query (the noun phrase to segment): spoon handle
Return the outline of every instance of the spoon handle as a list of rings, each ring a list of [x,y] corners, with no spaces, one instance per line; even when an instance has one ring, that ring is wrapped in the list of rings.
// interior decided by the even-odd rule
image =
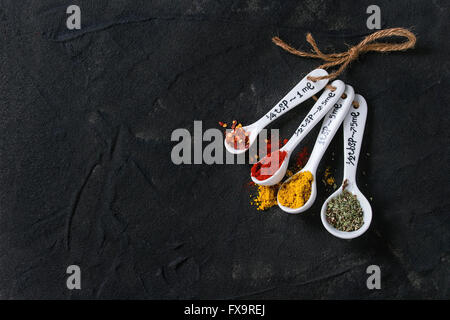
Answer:
[[[310,76],[318,77],[328,75],[327,71],[320,69],[315,69],[306,76],[283,98],[267,113],[261,118],[257,122],[259,127],[263,128],[279,117],[291,110],[296,106],[310,98],[325,87],[328,82],[328,79],[317,80],[316,82],[306,79]]]
[[[318,165],[326,150],[334,136],[347,114],[354,98],[354,91],[352,87],[346,84],[345,89],[345,93],[346,97],[345,99],[341,97],[331,110],[329,111],[325,117],[320,130],[315,144],[309,160],[305,167],[309,168],[311,172],[315,173],[317,169]]]
[[[346,85],[340,80],[334,80],[331,85],[337,88],[333,91],[327,89],[323,92],[310,111],[296,130],[293,136],[289,140],[283,148],[283,150],[290,151],[294,150],[295,148],[304,138],[310,131],[325,115],[339,99],[344,91]]]
[[[351,106],[349,112],[344,120],[343,126],[344,134],[344,158],[344,182],[347,178],[349,181],[355,181],[357,166],[362,143],[364,130],[367,116],[367,104],[365,100],[361,95],[357,94],[354,99],[359,105],[359,107]]]

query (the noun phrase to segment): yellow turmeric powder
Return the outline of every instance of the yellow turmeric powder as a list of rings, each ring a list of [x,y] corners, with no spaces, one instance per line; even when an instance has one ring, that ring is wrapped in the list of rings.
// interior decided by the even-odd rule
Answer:
[[[265,186],[257,185],[257,193],[255,197],[252,202],[252,204],[256,206],[257,210],[261,210],[259,211],[265,210],[273,206],[277,205],[277,193],[279,186],[279,184],[272,186]]]
[[[334,189],[336,189],[336,182],[334,177],[332,176],[331,167],[328,166],[324,172],[324,175],[322,180],[326,187],[327,186],[333,186]]]
[[[308,200],[311,194],[311,185],[313,180],[313,176],[311,172],[307,171],[296,174],[289,182],[282,185],[282,186],[278,192],[278,198],[281,205],[288,207],[293,209],[302,207]]]

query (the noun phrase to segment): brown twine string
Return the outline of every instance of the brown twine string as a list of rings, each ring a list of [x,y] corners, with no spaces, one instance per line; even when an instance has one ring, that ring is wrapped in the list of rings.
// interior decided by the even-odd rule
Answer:
[[[313,49],[313,53],[306,52],[295,49],[286,43],[278,37],[273,37],[272,41],[278,46],[292,54],[302,57],[323,59],[322,60],[326,62],[318,67],[319,68],[327,69],[327,68],[341,65],[337,70],[325,76],[315,77],[308,76],[308,80],[315,81],[323,79],[333,79],[340,75],[348,66],[351,62],[355,60],[363,53],[371,51],[378,52],[403,51],[414,47],[416,42],[416,36],[408,30],[403,28],[391,28],[378,31],[371,34],[366,37],[357,45],[350,48],[347,52],[325,54],[320,51],[314,39],[310,33],[307,34],[306,39]],[[407,38],[407,42],[397,43],[375,42],[375,40],[395,36]],[[334,91],[336,88],[328,84],[326,88]],[[358,103],[353,101],[353,105],[357,108],[359,107]]]
[[[353,60],[357,59],[360,54],[371,51],[379,52],[404,51],[414,47],[416,42],[416,38],[414,34],[408,30],[403,28],[391,28],[375,32],[369,35],[357,45],[350,48],[347,52],[325,54],[320,51],[314,39],[310,33],[307,34],[306,39],[313,49],[313,53],[306,52],[295,49],[286,43],[278,37],[273,37],[272,40],[276,45],[293,54],[301,57],[314,58],[318,58],[327,62],[317,67],[325,69],[336,66],[340,66],[337,71],[331,73],[325,76],[317,77],[309,77],[308,80],[315,81],[323,79],[334,79],[342,73]],[[398,43],[374,42],[375,40],[395,36],[408,38],[406,42]]]

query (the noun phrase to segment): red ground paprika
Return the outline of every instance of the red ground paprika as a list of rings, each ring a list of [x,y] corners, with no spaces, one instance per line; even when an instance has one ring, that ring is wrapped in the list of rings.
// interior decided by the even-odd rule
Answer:
[[[251,175],[258,180],[265,180],[269,178],[279,169],[283,162],[288,152],[278,150],[269,154],[260,161],[254,164],[251,170]],[[271,163],[278,157],[276,165]],[[261,172],[264,167],[264,174]]]

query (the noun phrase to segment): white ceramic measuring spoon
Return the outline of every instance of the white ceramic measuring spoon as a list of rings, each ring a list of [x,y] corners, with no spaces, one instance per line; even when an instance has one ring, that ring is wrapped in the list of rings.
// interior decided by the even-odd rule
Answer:
[[[279,192],[277,199],[279,207],[284,211],[291,214],[295,214],[303,212],[310,208],[314,203],[317,193],[316,173],[319,163],[331,141],[347,114],[354,98],[354,91],[352,87],[346,84],[345,91],[346,98],[340,98],[331,110],[327,114],[324,119],[317,139],[310,157],[305,167],[296,174],[307,171],[311,172],[313,179],[311,187],[311,194],[308,200],[302,207],[296,208],[291,208],[281,205],[279,198]],[[284,182],[280,188],[291,180],[295,175]]]
[[[279,151],[286,151],[287,154],[279,169],[270,177],[264,180],[259,180],[255,177],[251,176],[253,182],[257,184],[267,186],[274,185],[280,182],[285,175],[289,163],[289,159],[291,156],[293,151],[296,147],[310,131],[325,115],[333,106],[341,96],[345,89],[345,83],[340,80],[334,80],[331,85],[337,89],[333,91],[326,89],[321,95],[288,142]],[[270,170],[270,168],[261,168],[261,170]],[[273,160],[277,163],[278,158]],[[264,161],[264,157],[263,159],[260,161]]]
[[[337,237],[344,239],[350,239],[355,238],[363,234],[370,226],[372,218],[372,211],[370,203],[357,187],[356,180],[356,171],[363,138],[363,134],[367,115],[367,104],[365,100],[361,95],[357,94],[354,99],[359,105],[359,107],[352,106],[348,114],[344,120],[343,126],[344,134],[344,152],[345,158],[343,183],[340,188],[335,191],[324,203],[321,210],[321,219],[324,226],[328,232]],[[363,211],[363,218],[364,222],[360,229],[350,232],[340,231],[327,222],[326,217],[326,210],[328,202],[342,193],[344,184],[346,184],[345,190],[346,190],[357,196]]]
[[[306,78],[311,77],[319,77],[328,75],[327,71],[323,69],[315,69],[306,76],[282,99],[267,113],[257,121],[244,127],[245,132],[249,133],[249,140],[248,147],[244,149],[237,149],[233,146],[229,144],[224,140],[225,147],[228,152],[235,154],[240,154],[245,152],[253,144],[261,130],[273,121],[294,108],[296,106],[310,98],[324,88],[328,82],[328,79],[317,80],[316,82],[311,81]]]

